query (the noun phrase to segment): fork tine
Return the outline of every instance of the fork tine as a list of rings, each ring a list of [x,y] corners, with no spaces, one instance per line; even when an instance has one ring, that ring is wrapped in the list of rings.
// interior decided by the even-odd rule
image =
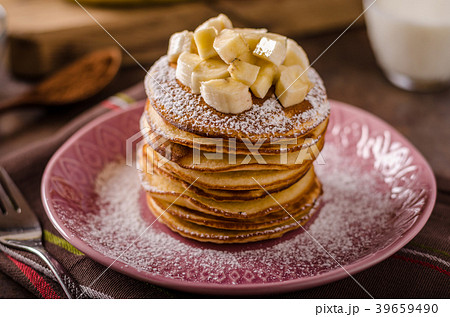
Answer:
[[[6,192],[9,192],[10,196],[10,203],[17,205],[17,209],[13,207],[18,213],[23,212],[32,213],[31,209],[24,197],[8,174],[4,168],[0,166],[0,180],[3,185],[6,189]],[[7,197],[8,199],[8,194]]]
[[[2,210],[8,214],[16,212],[14,206],[13,206],[11,201],[4,189],[1,183],[0,184],[0,201]]]
[[[63,289],[66,295],[69,299],[84,293],[60,263],[47,252],[42,243],[42,228],[38,219],[15,184],[9,176],[4,168],[0,166],[0,198],[2,203],[8,211],[6,215],[0,217],[0,243],[7,246],[20,249],[34,254],[41,258],[48,266]]]

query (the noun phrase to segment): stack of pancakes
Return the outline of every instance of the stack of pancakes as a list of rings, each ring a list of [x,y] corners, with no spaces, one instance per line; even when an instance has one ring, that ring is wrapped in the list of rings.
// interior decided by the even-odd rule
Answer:
[[[324,136],[328,122],[329,107],[323,83],[315,70],[310,69],[308,75],[314,86],[302,103],[288,108],[282,108],[271,90],[264,99],[253,97],[253,108],[237,115],[224,114],[207,105],[199,95],[192,94],[189,87],[182,85],[175,77],[175,64],[168,63],[167,57],[162,57],[150,69],[145,82],[148,98],[144,113],[141,119],[141,130],[146,138],[138,159],[142,182],[150,209],[159,220],[183,236],[197,240],[218,243],[241,243],[275,238],[304,224],[310,219],[315,210],[314,205],[321,193],[321,186],[314,172],[313,164],[324,144]]]

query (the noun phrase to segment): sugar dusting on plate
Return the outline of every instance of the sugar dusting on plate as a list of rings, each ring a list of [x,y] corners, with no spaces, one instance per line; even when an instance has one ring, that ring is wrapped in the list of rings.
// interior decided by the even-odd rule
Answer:
[[[390,192],[378,175],[364,172],[358,167],[347,164],[333,145],[327,145],[322,153],[326,163],[315,168],[323,185],[324,193],[320,199],[320,212],[312,224],[307,227],[308,234],[299,229],[280,239],[242,245],[222,246],[193,242],[168,231],[163,225],[156,222],[150,227],[142,218],[141,213],[146,207],[140,198],[143,194],[137,171],[121,162],[109,163],[98,176],[96,182],[96,190],[98,197],[99,212],[88,216],[88,225],[81,238],[98,251],[111,258],[121,257],[118,261],[137,270],[175,279],[226,284],[238,284],[281,281],[320,274],[362,258],[385,246],[383,236],[391,230],[393,213]]]

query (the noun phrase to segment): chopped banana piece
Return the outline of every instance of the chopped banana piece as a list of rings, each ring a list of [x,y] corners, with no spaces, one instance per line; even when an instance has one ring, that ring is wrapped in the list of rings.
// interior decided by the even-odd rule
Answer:
[[[270,39],[265,36],[261,38],[261,39],[253,52],[254,55],[261,58],[273,63],[278,66],[282,64],[285,58],[286,54],[286,46],[281,42],[277,40]]]
[[[267,31],[267,29],[261,28],[262,29],[241,28],[235,28],[234,30],[240,33],[243,37],[249,47],[249,48],[252,52],[256,47],[256,46]]]
[[[195,31],[206,28],[210,27],[214,27],[219,32],[224,29],[227,28],[231,29],[233,26],[231,21],[227,16],[223,14],[220,14],[216,17],[210,18],[199,26],[197,27]]]
[[[218,18],[222,23],[223,27],[226,28],[230,29],[233,28],[233,25],[231,20],[224,14],[219,14]]]
[[[251,51],[246,51],[246,52],[242,54],[237,57],[239,60],[244,61],[251,64],[256,65],[258,63],[258,59],[257,57],[253,55]]]
[[[191,88],[191,92],[195,94],[201,94],[205,102],[219,111],[227,113],[239,113],[252,107],[252,94],[259,98],[265,98],[271,88],[275,83],[275,93],[283,107],[288,107],[302,102],[313,85],[310,81],[306,71],[310,64],[307,56],[303,49],[293,40],[279,34],[267,32],[268,29],[234,28],[229,18],[222,13],[217,16],[209,19],[196,28],[195,32],[184,31],[176,33],[171,36],[167,55],[170,62],[177,62],[176,77],[179,82]]]
[[[227,113],[237,114],[249,109],[252,107],[252,98],[247,86],[231,78],[224,79],[217,79],[206,81],[201,83],[201,94],[206,103],[220,112]]]
[[[236,59],[229,65],[228,70],[232,78],[243,83],[248,86],[251,86],[255,81],[258,75],[260,67],[246,62]]]
[[[228,65],[218,58],[210,59],[203,61],[195,67],[192,73],[191,82],[191,89],[194,94],[199,94],[200,90],[201,82],[210,80],[215,79],[219,79],[229,77],[230,75],[228,71]]]
[[[242,34],[243,37],[249,47],[250,51],[254,51],[257,45],[260,41],[264,34],[256,33],[249,33],[247,34]]]
[[[300,65],[303,69],[307,69],[309,66],[309,61],[307,55],[301,46],[300,46],[293,40],[288,38],[287,42],[287,46],[286,57],[283,64],[287,66],[298,65]]]
[[[241,34],[230,29],[225,29],[215,38],[213,46],[216,51],[223,61],[229,64],[235,59],[249,51],[248,47],[243,38]]]
[[[282,71],[286,69],[288,67],[284,65],[280,65],[279,67],[278,65],[277,72],[274,78],[274,82],[277,82],[279,79]]]
[[[260,68],[258,75],[254,83],[250,87],[251,90],[256,97],[260,98],[264,98],[272,85],[275,77],[277,73],[277,67],[272,63],[260,60],[258,64]]]
[[[240,33],[244,35],[246,34],[250,34],[254,33],[259,34],[267,34],[268,30],[265,28],[233,28],[235,31]]]
[[[192,45],[190,53],[197,54],[198,56],[198,50],[194,39],[193,38]]]
[[[257,33],[267,33],[268,31],[267,29],[263,28],[234,28],[234,30],[242,34]]]
[[[198,51],[198,55],[203,59],[207,59],[218,55],[213,46],[214,41],[217,35],[217,30],[213,27],[209,27],[198,30],[194,33],[194,38],[196,46]]]
[[[306,71],[299,65],[287,66],[282,72],[279,79],[276,84],[275,89],[275,93],[278,99],[282,105],[286,108],[302,102],[305,98],[307,94],[312,87],[312,85],[309,79]]]
[[[189,87],[193,86],[191,82],[192,73],[196,66],[202,62],[202,59],[197,55],[192,53],[182,52],[178,59],[176,70],[176,78],[183,84]]]
[[[177,62],[179,55],[183,52],[194,52],[195,44],[193,38],[193,32],[185,30],[185,31],[175,33],[170,37],[169,41],[168,54],[167,52],[169,62]]]
[[[279,34],[273,33],[266,33],[265,36],[266,37],[270,39],[278,41],[283,44],[286,45],[287,37]]]

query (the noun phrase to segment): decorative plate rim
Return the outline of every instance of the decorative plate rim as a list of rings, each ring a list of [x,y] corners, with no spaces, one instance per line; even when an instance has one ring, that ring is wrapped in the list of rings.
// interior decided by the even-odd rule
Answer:
[[[45,168],[41,183],[41,196],[45,211],[50,220],[59,233],[71,244],[93,260],[107,267],[136,279],[173,289],[195,293],[204,293],[220,295],[256,295],[280,293],[310,288],[330,283],[360,272],[372,266],[381,262],[399,250],[415,237],[424,226],[429,218],[434,207],[437,193],[437,187],[434,173],[425,158],[407,139],[388,123],[367,111],[345,103],[329,99],[332,109],[338,107],[346,109],[388,128],[406,147],[410,148],[424,168],[423,179],[430,185],[429,196],[414,224],[396,240],[379,250],[361,258],[351,263],[314,276],[297,278],[288,281],[245,284],[219,284],[200,282],[185,281],[162,276],[148,272],[144,272],[118,261],[95,250],[84,241],[71,233],[64,225],[54,208],[50,203],[48,182],[52,171],[62,154],[78,140],[96,126],[115,117],[134,110],[143,106],[143,102],[139,102],[126,110],[107,113],[91,121],[74,134],[55,152]]]

